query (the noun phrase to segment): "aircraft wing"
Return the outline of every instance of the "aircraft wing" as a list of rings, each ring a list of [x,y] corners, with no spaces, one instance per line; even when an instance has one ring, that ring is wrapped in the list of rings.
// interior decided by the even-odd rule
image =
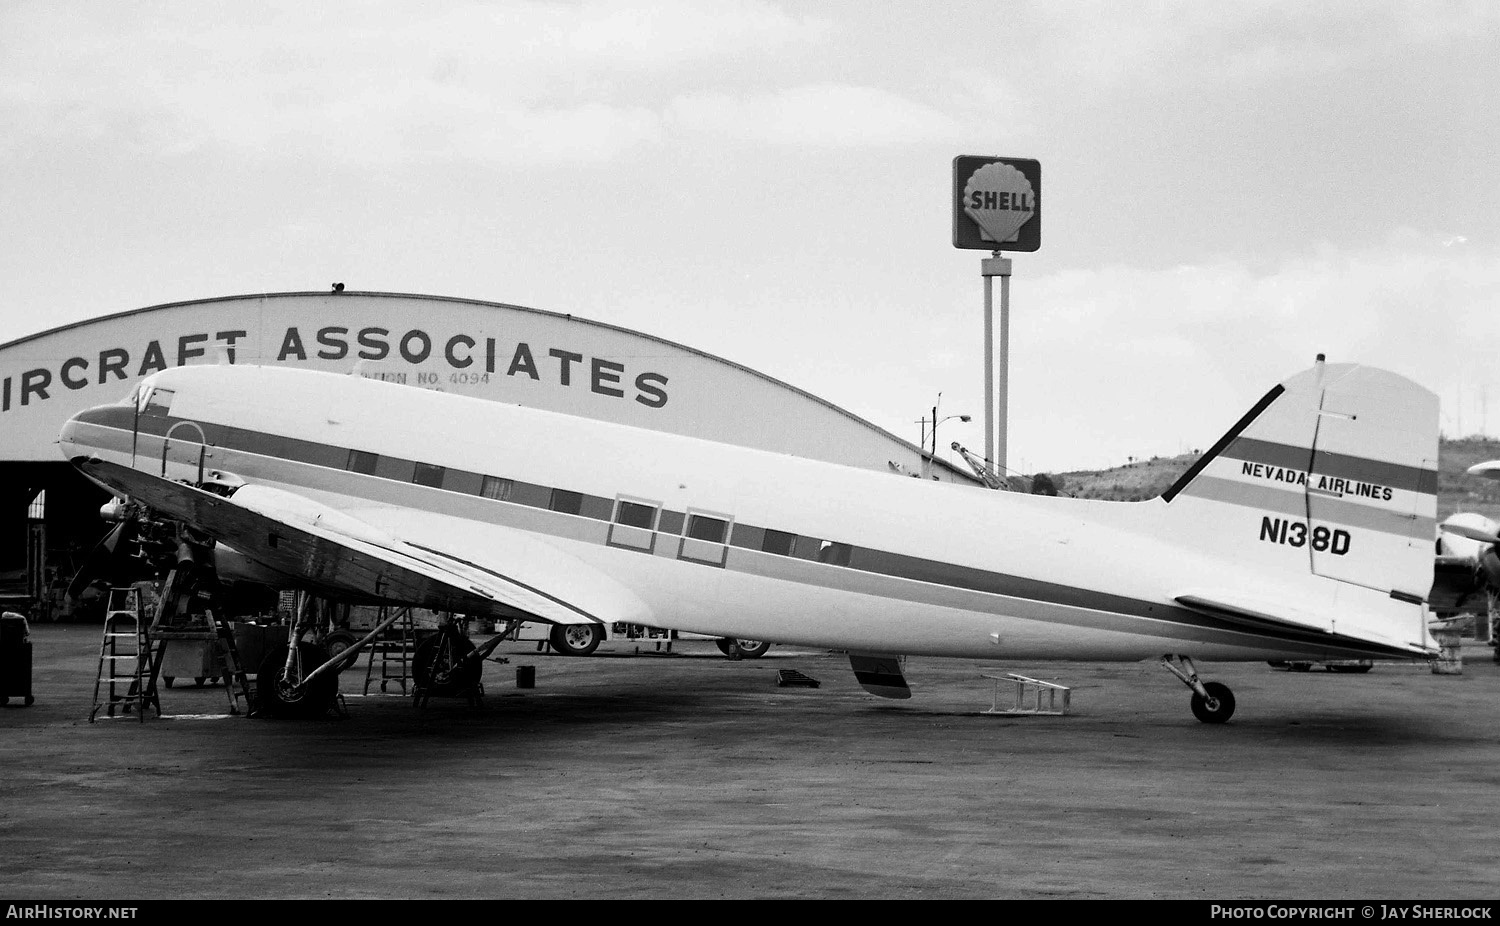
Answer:
[[[476,616],[570,624],[645,620],[645,606],[627,589],[560,550],[551,547],[514,558],[525,565],[519,572],[506,563],[482,563],[474,550],[449,550],[406,542],[364,521],[291,492],[246,484],[227,497],[106,461],[92,459],[74,461],[84,474],[169,518],[177,519],[268,568],[326,593],[356,595]],[[544,546],[540,542],[498,526],[506,535],[505,547],[514,552],[525,546]],[[585,602],[569,596],[570,576],[591,590]]]

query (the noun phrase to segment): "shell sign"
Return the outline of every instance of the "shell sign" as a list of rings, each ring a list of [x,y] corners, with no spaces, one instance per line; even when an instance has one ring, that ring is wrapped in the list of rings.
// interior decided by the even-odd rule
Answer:
[[[1038,161],[1029,159],[961,156],[954,159],[954,246],[960,248],[990,250],[1036,251],[1040,244],[1040,166]]]

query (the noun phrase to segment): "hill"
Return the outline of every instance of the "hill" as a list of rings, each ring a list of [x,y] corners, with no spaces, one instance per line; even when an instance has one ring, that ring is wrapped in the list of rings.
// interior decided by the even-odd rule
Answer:
[[[1441,440],[1439,449],[1438,520],[1457,512],[1476,512],[1500,521],[1500,481],[1467,475],[1466,469],[1475,463],[1500,459],[1500,440],[1486,437]],[[1197,453],[1171,457],[1157,457],[1106,470],[1047,474],[1061,494],[1083,498],[1123,501],[1136,501],[1158,497],[1199,458]],[[1030,490],[1031,482],[1026,480],[1021,490]]]

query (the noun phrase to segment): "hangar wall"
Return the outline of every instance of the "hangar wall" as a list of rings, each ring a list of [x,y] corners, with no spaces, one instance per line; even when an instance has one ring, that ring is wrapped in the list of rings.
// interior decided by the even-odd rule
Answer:
[[[147,307],[66,326],[0,345],[0,483],[10,488],[0,495],[0,596],[17,583],[16,571],[36,559],[26,551],[38,532],[27,526],[25,511],[40,490],[48,489],[45,538],[53,571],[67,571],[104,529],[101,521],[87,516],[103,499],[59,458],[55,437],[64,420],[83,408],[123,399],[139,378],[170,366],[217,362],[280,364],[365,375],[412,385],[880,470],[894,463],[911,473],[924,470],[921,449],[822,399],[733,362],[647,334],[563,314],[513,305],[439,296],[345,291],[232,296]],[[972,475],[940,460],[930,466],[935,478],[977,485]]]

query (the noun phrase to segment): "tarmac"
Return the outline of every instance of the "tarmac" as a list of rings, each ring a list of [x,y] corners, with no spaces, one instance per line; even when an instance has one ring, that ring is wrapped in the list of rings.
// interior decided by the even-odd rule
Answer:
[[[398,690],[365,694],[365,663],[341,676],[345,716],[293,722],[229,715],[222,687],[160,689],[163,716],[90,719],[101,629],[81,624],[32,625],[34,705],[0,710],[0,898],[31,901],[229,899],[1063,899],[1492,901],[1500,896],[1500,674],[1489,645],[1465,641],[1461,675],[1436,675],[1426,663],[1382,663],[1366,674],[1280,671],[1264,663],[1198,664],[1201,676],[1230,685],[1239,705],[1228,724],[1204,725],[1190,715],[1188,690],[1157,663],[991,663],[911,657],[905,667],[914,698],[894,703],[862,692],[842,654],[774,647],[760,660],[727,660],[710,642],[608,643],[584,659],[506,643],[486,665],[482,700],[435,698],[422,708]],[[990,676],[1010,671],[1070,687],[1067,716],[985,714],[997,702]],[[819,687],[778,686],[778,670],[797,670]],[[1008,682],[997,706],[1015,707]],[[536,687],[517,687],[530,666]]]

